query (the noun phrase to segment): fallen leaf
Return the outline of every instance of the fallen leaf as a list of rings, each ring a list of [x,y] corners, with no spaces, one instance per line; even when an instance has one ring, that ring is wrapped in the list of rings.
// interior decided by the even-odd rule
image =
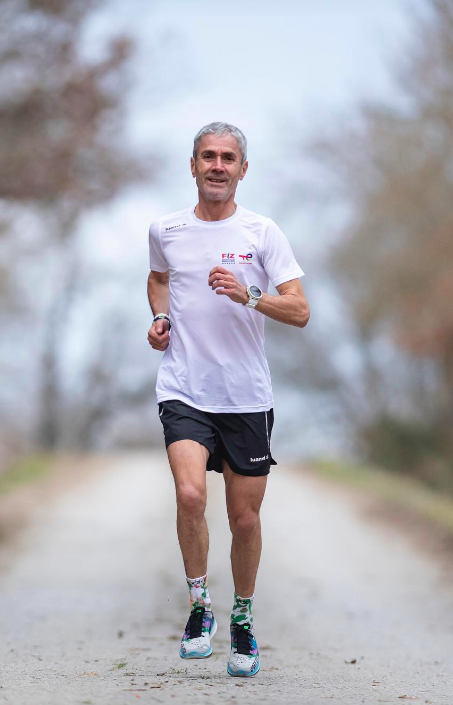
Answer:
[[[400,699],[411,700],[418,700],[420,699],[416,696],[404,695],[402,695],[397,697]]]

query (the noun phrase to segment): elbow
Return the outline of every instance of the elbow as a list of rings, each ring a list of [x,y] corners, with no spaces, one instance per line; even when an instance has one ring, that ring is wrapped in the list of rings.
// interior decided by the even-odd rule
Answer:
[[[150,270],[148,277],[148,286],[155,282],[158,284],[162,284],[167,285],[169,282],[170,276],[169,271],[165,272],[157,272]]]
[[[301,328],[304,328],[307,324],[309,320],[310,316],[310,310],[308,304],[305,304],[300,310],[299,312],[298,321],[296,325]]]

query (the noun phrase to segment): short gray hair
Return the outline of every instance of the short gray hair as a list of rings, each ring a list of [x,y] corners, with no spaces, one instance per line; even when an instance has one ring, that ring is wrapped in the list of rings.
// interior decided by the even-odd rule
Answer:
[[[240,129],[230,124],[223,122],[213,122],[201,128],[195,137],[194,140],[193,156],[196,161],[197,157],[197,150],[202,139],[205,135],[212,134],[219,136],[226,134],[231,134],[237,140],[242,156],[242,164],[247,160],[247,141],[245,136]]]

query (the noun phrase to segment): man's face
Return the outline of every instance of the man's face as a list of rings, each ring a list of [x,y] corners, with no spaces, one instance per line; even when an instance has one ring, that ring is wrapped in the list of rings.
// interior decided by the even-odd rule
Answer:
[[[191,170],[201,194],[206,201],[227,201],[230,197],[234,197],[238,182],[244,178],[248,165],[247,161],[241,164],[242,155],[236,138],[229,133],[219,136],[208,134],[203,137],[198,147],[197,154],[197,159],[191,158]]]

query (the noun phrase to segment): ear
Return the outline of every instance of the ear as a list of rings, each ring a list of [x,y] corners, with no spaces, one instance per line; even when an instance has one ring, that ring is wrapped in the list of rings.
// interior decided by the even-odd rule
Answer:
[[[248,161],[246,160],[242,166],[242,169],[240,177],[239,177],[241,181],[244,178],[246,173],[248,169]]]
[[[195,169],[195,160],[192,155],[192,157],[190,159],[190,166],[192,175],[195,179],[196,176]]]

